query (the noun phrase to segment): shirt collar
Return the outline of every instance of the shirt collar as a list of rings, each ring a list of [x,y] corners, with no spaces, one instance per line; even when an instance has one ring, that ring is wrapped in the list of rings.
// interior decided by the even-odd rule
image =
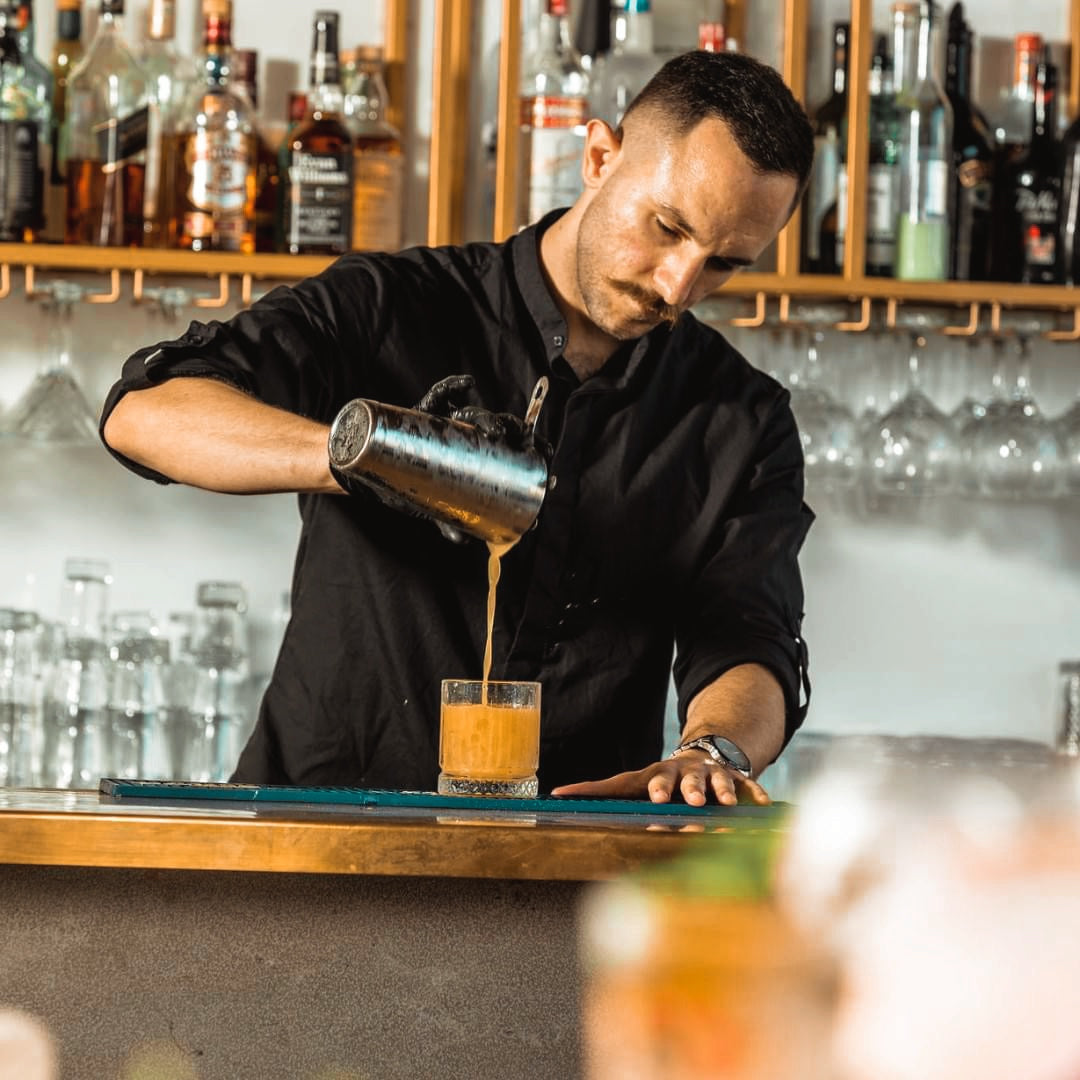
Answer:
[[[568,335],[567,324],[555,302],[543,273],[540,258],[540,240],[544,232],[567,211],[563,208],[552,211],[535,223],[521,230],[510,239],[513,270],[521,294],[543,342],[549,368],[563,356]],[[588,380],[590,387],[613,389],[627,385],[641,366],[642,361],[654,343],[667,339],[671,331],[662,324],[639,339],[621,344],[599,373]]]

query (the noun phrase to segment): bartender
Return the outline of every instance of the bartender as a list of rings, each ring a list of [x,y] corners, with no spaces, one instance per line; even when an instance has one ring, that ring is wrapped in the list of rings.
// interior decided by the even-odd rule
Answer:
[[[494,678],[539,680],[544,693],[539,778],[545,792],[702,802],[770,801],[755,777],[779,754],[803,718],[807,688],[798,553],[813,516],[803,502],[802,447],[785,391],[687,310],[761,255],[788,220],[808,179],[814,147],[808,119],[775,71],[742,54],[691,52],[669,61],[628,109],[618,130],[590,120],[583,153],[583,195],[505,242],[346,255],[317,277],[274,291],[227,322],[193,323],[182,338],[144,348],[128,359],[103,408],[101,436],[120,462],[144,477],[229,493],[298,492],[302,528],[292,585],[292,614],[256,726],[232,777],[236,782],[434,789],[437,772],[440,679],[480,676],[485,638],[486,548],[478,540],[454,544],[428,521],[402,513],[366,489],[345,492],[328,465],[328,426],[346,401],[359,397],[412,407],[449,375],[465,375],[472,404],[521,417],[539,376],[551,381],[536,433],[550,447],[549,486],[538,522],[504,558],[494,629]],[[682,730],[680,748],[661,761],[666,692],[673,671]]]

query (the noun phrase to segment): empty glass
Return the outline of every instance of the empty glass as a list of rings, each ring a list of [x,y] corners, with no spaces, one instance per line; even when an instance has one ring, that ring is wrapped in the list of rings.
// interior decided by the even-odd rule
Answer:
[[[123,778],[168,779],[170,772],[168,749],[164,729],[162,671],[169,644],[160,638],[153,618],[148,611],[116,612],[112,618],[108,707],[109,747],[107,765],[112,775]]]
[[[954,487],[960,461],[959,447],[950,421],[923,392],[921,381],[921,361],[926,345],[926,338],[920,334],[912,334],[908,365],[908,386],[905,395],[882,416],[870,423],[864,436],[863,450],[872,488],[880,494],[925,496],[949,493]]]
[[[1016,379],[1007,401],[988,409],[986,415],[973,428],[971,434],[971,460],[980,493],[993,498],[1049,498],[1059,493],[1063,470],[1063,455],[1052,423],[1044,417],[1030,392],[1030,360],[1028,339],[1020,337]]]
[[[81,299],[84,290],[72,282],[54,281],[42,287],[41,309],[44,315],[45,338],[42,348],[43,364],[37,375],[12,408],[5,422],[6,431],[15,436],[40,441],[85,444],[97,444],[97,417],[72,370],[73,341],[72,322],[74,305]]]

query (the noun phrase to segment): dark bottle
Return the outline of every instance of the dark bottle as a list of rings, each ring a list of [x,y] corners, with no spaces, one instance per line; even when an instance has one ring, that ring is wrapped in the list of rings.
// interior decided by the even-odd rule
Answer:
[[[892,76],[892,62],[886,37],[882,35],[877,38],[871,65],[869,85],[869,119],[870,127],[867,196],[865,271],[867,275],[892,277],[894,271],[899,184],[899,121]]]
[[[282,177],[284,251],[293,254],[342,254],[350,249],[352,230],[353,170],[353,141],[343,119],[343,98],[338,51],[338,14],[333,12],[317,12],[315,16],[308,110],[305,119],[292,132],[285,147],[286,167]]]
[[[807,273],[837,273],[839,268],[836,247],[836,239],[839,222],[839,196],[846,151],[848,23],[840,22],[833,26],[833,93],[814,113],[815,156],[812,174],[803,205],[802,268]]]
[[[1062,151],[1063,163],[1063,177],[1059,215],[1059,240],[1061,267],[1065,285],[1075,285],[1080,283],[1080,114],[1072,122],[1064,134]]]
[[[953,156],[951,177],[951,204],[954,208],[955,222],[950,249],[949,277],[960,280],[986,280],[990,275],[990,241],[992,226],[992,198],[995,156],[994,137],[982,116],[971,104],[971,63],[973,35],[964,18],[963,4],[957,2],[950,11],[947,36],[945,90],[953,109]]]
[[[1015,207],[1014,226],[1018,226],[1019,280],[1025,283],[1054,284],[1063,280],[1057,248],[1057,236],[1061,195],[1060,147],[1055,137],[1056,117],[1057,68],[1048,61],[1048,50],[1044,49],[1037,66],[1031,143],[1027,151],[1016,163],[1012,186]]]
[[[261,126],[256,119],[256,141],[255,252],[273,252],[275,248],[275,226],[277,213],[279,177],[277,153],[270,146],[262,131]],[[256,117],[259,112],[258,79],[258,55],[256,50],[233,50],[234,84],[248,96]]]
[[[17,41],[16,9],[8,0],[0,0],[0,242],[32,240],[40,225],[43,201],[43,179],[40,164],[40,134],[47,130],[48,116],[32,91]]]

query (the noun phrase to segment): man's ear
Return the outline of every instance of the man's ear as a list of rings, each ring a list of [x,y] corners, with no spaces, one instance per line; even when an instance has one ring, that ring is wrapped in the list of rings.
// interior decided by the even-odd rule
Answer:
[[[588,121],[586,129],[586,138],[582,172],[585,186],[591,188],[600,187],[618,159],[621,148],[621,139],[606,122],[595,118]]]

